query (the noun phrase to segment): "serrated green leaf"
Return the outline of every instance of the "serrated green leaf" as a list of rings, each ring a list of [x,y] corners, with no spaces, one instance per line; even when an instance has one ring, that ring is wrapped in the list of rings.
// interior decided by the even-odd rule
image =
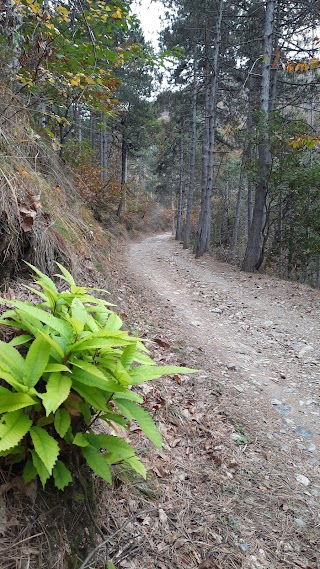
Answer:
[[[131,401],[123,400],[118,400],[115,402],[121,413],[130,420],[135,419],[142,430],[151,441],[161,450],[162,445],[162,441],[160,433],[155,424],[153,420],[150,416],[145,410],[135,403]]]
[[[22,301],[14,300],[8,300],[7,302],[12,305],[16,308],[18,308],[22,315],[26,314],[31,316],[34,319],[47,325],[54,330],[58,332],[62,336],[66,338],[71,338],[73,333],[72,329],[68,323],[64,321],[41,309],[34,306],[30,306],[26,303]]]
[[[15,411],[26,407],[31,406],[37,401],[33,399],[29,395],[20,393],[13,393],[9,392],[9,390],[7,394],[4,394],[1,389],[0,394],[0,414]]]
[[[123,324],[121,319],[115,312],[111,312],[111,313],[104,327],[105,330],[120,330]]]
[[[73,383],[72,388],[82,397],[95,409],[101,411],[107,411],[107,401],[108,397],[107,393],[95,388],[90,387],[80,383],[73,379]],[[109,395],[112,396],[112,393]]]
[[[53,475],[55,483],[55,485],[59,490],[63,490],[68,484],[72,482],[72,476],[70,470],[66,467],[62,461],[58,460],[57,461],[53,469]]]
[[[45,408],[47,416],[51,413],[56,411],[61,404],[68,398],[72,384],[71,376],[67,375],[63,375],[60,373],[52,373],[49,377],[46,388],[46,392],[41,395],[42,401]]]
[[[86,350],[93,350],[110,351],[113,347],[131,345],[129,344],[135,343],[135,339],[127,335],[127,333],[122,331],[106,331],[102,330],[97,332],[93,332],[90,336],[87,336],[74,343],[72,347],[72,351],[75,352]]]
[[[63,439],[71,425],[71,419],[70,415],[66,409],[61,408],[56,411],[54,419],[54,426],[56,431],[59,435]]]
[[[110,561],[108,561],[107,565],[107,569],[116,569],[116,566]]]
[[[73,362],[74,366],[72,375],[78,382],[90,387],[94,387],[98,388],[107,392],[111,392],[115,391],[119,388],[119,384],[111,379],[107,378],[103,373],[94,366],[85,362]],[[90,372],[89,369],[92,369],[93,373]]]
[[[34,288],[24,284],[22,286],[26,289],[30,291],[34,294],[35,294],[41,298],[46,302],[49,300],[47,296],[42,292]],[[51,298],[50,300],[50,305],[51,303]]]
[[[33,460],[28,460],[24,467],[22,475],[24,483],[26,484],[30,483],[33,479],[35,479],[37,475],[37,471],[32,461]]]
[[[99,417],[100,419],[105,421],[110,424],[114,422],[115,423],[125,428],[127,428],[128,422],[128,420],[123,418],[123,416],[119,415],[120,414],[114,412],[108,411]]]
[[[2,416],[1,420],[2,422],[0,425],[0,451],[7,450],[12,448],[16,446],[26,434],[29,430],[30,426],[32,425],[32,421],[26,416],[22,410],[12,412],[8,413]]]
[[[198,370],[176,366],[154,366],[143,365],[135,367],[131,372],[130,370],[131,382],[132,385],[136,385],[145,381],[148,381],[159,378],[165,375],[178,374],[189,374],[196,373],[200,370]]]
[[[44,487],[46,482],[50,476],[50,474],[44,464],[35,450],[32,450],[31,452],[33,464],[38,474],[43,487]]]
[[[75,437],[72,444],[73,444],[80,447],[85,447],[89,446],[89,443],[83,434],[84,433],[78,432]]]
[[[5,457],[9,455],[20,455],[24,449],[21,444],[16,445],[16,446],[9,449],[5,451],[1,451],[0,453],[0,457]]]
[[[106,481],[111,484],[112,480],[110,469],[105,456],[98,451],[98,450],[91,446],[82,449],[82,453],[87,463],[92,470],[99,476]]]
[[[39,335],[33,342],[30,347],[28,351],[27,355],[25,359],[25,365],[23,378],[23,382],[26,386],[30,387],[34,387],[42,376],[45,369],[48,363],[49,358],[50,346],[44,338]]]
[[[86,402],[82,402],[80,405],[80,412],[82,413],[84,420],[87,425],[89,425],[92,419],[91,409],[90,405]]]
[[[17,391],[25,393],[28,389],[26,386],[21,383],[18,382],[13,376],[13,375],[8,372],[6,372],[0,368],[0,379],[2,379],[6,381],[9,385],[17,390]]]
[[[135,357],[137,354],[137,346],[136,344],[132,344],[125,347],[121,356],[121,362],[125,369],[128,369],[132,364],[135,359]]]
[[[137,402],[138,403],[143,403],[144,399],[142,396],[137,393],[133,391],[128,390],[127,392],[123,393],[115,393],[113,398],[116,402],[117,399],[125,399]]]
[[[44,371],[44,373],[66,372],[72,373],[71,372],[71,370],[66,365],[53,363],[49,363]]]
[[[52,473],[52,470],[55,463],[59,454],[59,449],[57,441],[42,428],[40,427],[31,427],[30,432],[31,438],[34,445],[35,450],[39,457],[50,474]]]
[[[29,342],[32,338],[32,336],[28,335],[22,335],[22,334],[13,338],[9,343],[9,345],[14,346],[14,347],[17,346],[23,345]]]
[[[115,455],[118,453],[123,453],[123,457],[125,458],[130,456],[134,456],[135,452],[131,445],[124,440],[123,438],[116,436],[102,433],[98,434],[94,433],[88,433],[86,436],[87,441],[93,446],[99,450],[105,449],[108,453],[112,453]]]
[[[88,314],[82,302],[77,298],[75,298],[72,302],[71,306],[72,318],[77,322],[78,322],[77,330],[77,334],[80,335],[83,331],[87,320]]]
[[[115,377],[119,383],[125,386],[128,386],[132,384],[131,376],[128,370],[127,371],[119,359],[118,360],[112,370],[113,373]]]
[[[0,340],[0,366],[5,372],[9,372],[14,375],[15,379],[21,382],[23,375],[25,362],[23,358],[19,352],[12,346]]]
[[[145,479],[146,479],[147,473],[146,466],[145,468],[144,464],[135,456],[127,458],[123,460],[123,462],[128,465]]]
[[[55,275],[64,280],[71,286],[71,285],[75,285],[75,282],[71,274],[64,266],[57,262],[56,263],[62,274],[63,275],[59,274]]]
[[[63,349],[62,348],[53,337],[49,336],[48,334],[41,330],[38,330],[37,333],[41,334],[41,335],[62,358],[63,358],[65,354]]]
[[[31,268],[33,272],[37,274],[40,278],[36,278],[37,282],[42,286],[43,282],[51,291],[57,295],[58,295],[58,291],[54,283],[48,276],[43,273],[33,265],[30,263],[25,261],[26,264]]]
[[[96,321],[90,313],[87,313],[86,326],[91,332],[98,332],[101,328],[101,327]],[[87,311],[89,307],[86,307]]]

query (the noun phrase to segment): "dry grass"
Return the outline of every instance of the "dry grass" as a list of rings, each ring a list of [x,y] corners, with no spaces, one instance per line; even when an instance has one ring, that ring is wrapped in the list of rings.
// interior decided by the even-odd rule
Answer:
[[[5,274],[11,276],[19,270],[22,259],[26,259],[35,264],[41,269],[50,273],[54,271],[54,261],[57,260],[72,267],[75,272],[77,267],[77,256],[88,256],[89,247],[87,241],[91,228],[82,218],[82,206],[76,198],[75,191],[50,141],[44,142],[33,129],[27,111],[21,109],[21,102],[7,89],[1,86],[0,94],[0,250],[3,279]],[[22,220],[21,207],[29,207],[34,196],[37,205],[31,231],[24,231]]]

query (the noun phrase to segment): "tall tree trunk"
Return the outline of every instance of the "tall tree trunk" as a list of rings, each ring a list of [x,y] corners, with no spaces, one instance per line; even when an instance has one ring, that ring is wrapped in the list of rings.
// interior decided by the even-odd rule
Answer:
[[[190,168],[189,183],[187,201],[186,221],[185,225],[183,243],[183,248],[185,249],[189,248],[190,243],[190,239],[192,219],[193,199],[195,183],[195,171],[196,155],[197,133],[197,57],[197,50],[195,45],[194,53],[193,72],[193,83],[192,106],[192,135],[191,140],[190,163]]]
[[[183,165],[184,153],[182,133],[181,132],[180,149],[180,161],[179,184],[178,205],[177,212],[177,216],[176,233],[175,240],[181,240],[182,234],[183,223],[184,205],[185,191],[183,171]]]
[[[216,31],[214,51],[212,65],[210,89],[208,99],[208,108],[205,110],[209,112],[208,119],[208,128],[209,134],[208,138],[207,161],[207,165],[206,186],[203,190],[202,194],[201,209],[199,217],[198,228],[196,237],[195,254],[197,258],[203,255],[207,250],[209,246],[211,227],[211,201],[213,193],[214,181],[214,156],[216,132],[216,109],[218,88],[219,60],[221,40],[221,29],[224,4],[224,0],[220,0],[219,4],[218,13],[216,24]]]
[[[209,117],[210,95],[210,88],[211,84],[209,79],[208,64],[208,59],[206,59],[205,74],[206,79],[205,90],[205,106],[204,104],[205,117],[203,134],[202,145],[202,161],[201,168],[202,166],[201,179],[201,193],[200,210],[198,222],[198,229],[201,225],[202,227],[204,211],[205,196],[207,185],[207,174],[208,170],[207,166],[208,160],[209,134]],[[195,255],[197,252],[197,239],[196,241],[194,251]]]
[[[122,157],[121,178],[121,195],[119,204],[117,210],[116,214],[119,219],[125,206],[126,194],[127,179],[128,157],[128,146],[125,134],[125,124],[124,129],[122,136],[122,142],[121,153]]]
[[[269,129],[270,123],[269,105],[270,103],[270,77],[273,34],[274,18],[275,0],[267,0],[265,16],[264,41],[264,59],[262,65],[261,104],[261,138],[258,149],[259,157],[259,178],[255,195],[255,199],[252,222],[250,228],[246,250],[242,266],[242,270],[249,272],[253,272],[259,269],[263,261],[264,245],[264,238],[263,234],[266,211],[266,201],[268,190],[268,177],[271,164],[271,149]]]
[[[241,204],[243,188],[243,159],[242,161],[240,171],[239,182],[237,194],[236,210],[235,215],[235,221],[233,231],[231,246],[231,252],[233,256],[235,256],[237,248],[238,239],[240,223],[241,211]]]
[[[172,219],[171,217],[172,235],[176,234],[175,233],[175,193],[172,187],[171,196],[171,201]]]
[[[108,142],[107,127],[106,116],[104,113],[101,118],[102,122],[100,136],[100,158],[101,176],[101,180],[105,182],[107,180],[108,168]]]
[[[81,115],[81,107],[77,105],[75,121],[76,129],[76,136],[79,144],[81,144],[83,140],[82,124]]]
[[[96,115],[95,113],[92,109],[90,112],[90,145],[92,149],[92,155],[91,162],[93,166],[95,164],[95,160],[96,140]]]

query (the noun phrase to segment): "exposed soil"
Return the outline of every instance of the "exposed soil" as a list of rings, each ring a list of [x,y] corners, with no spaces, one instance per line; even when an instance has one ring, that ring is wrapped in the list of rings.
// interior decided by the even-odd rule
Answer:
[[[237,269],[208,257],[196,260],[167,234],[148,238],[129,247],[122,271],[127,271],[127,282],[119,290],[119,302],[126,294],[132,311],[136,311],[136,325],[150,337],[154,334],[158,346],[155,355],[159,362],[178,362],[203,369],[197,376],[170,378],[143,388],[147,406],[153,410],[164,437],[164,452],[148,451],[148,464],[155,477],[160,497],[152,513],[145,513],[146,505],[135,495],[116,509],[111,500],[108,505],[110,532],[119,526],[120,521],[127,524],[124,535],[111,545],[110,552],[118,567],[146,569],[201,568],[205,569],[320,568],[320,485],[319,481],[320,407],[320,364],[319,329],[320,292],[301,285],[282,281],[266,276],[243,274]]]
[[[194,259],[190,252],[184,250],[168,234],[147,239],[131,246],[128,258],[129,269],[139,280],[144,289],[150,308],[158,317],[163,314],[163,327],[176,332],[187,341],[190,347],[201,347],[205,354],[205,369],[212,372],[219,365],[219,382],[236,396],[238,404],[242,409],[248,404],[250,417],[265,432],[275,434],[279,431],[281,444],[291,451],[296,448],[305,451],[305,461],[313,465],[319,465],[316,456],[320,446],[320,292],[307,287],[274,279],[266,276],[248,275],[224,263],[218,262],[209,257],[198,260]]]

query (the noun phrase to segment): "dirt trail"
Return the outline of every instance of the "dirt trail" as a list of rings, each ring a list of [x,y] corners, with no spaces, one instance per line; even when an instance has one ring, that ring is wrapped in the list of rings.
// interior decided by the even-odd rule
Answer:
[[[263,421],[263,427],[270,437],[280,439],[284,447],[291,445],[305,451],[305,460],[315,466],[319,465],[320,433],[320,293],[307,287],[273,279],[266,276],[246,275],[227,265],[208,258],[195,260],[189,252],[182,249],[168,234],[147,239],[131,246],[129,261],[130,270],[139,277],[148,291],[155,310],[162,311],[164,305],[171,311],[171,318],[164,326],[178,328],[180,336],[188,340],[191,345],[202,347],[208,359],[208,367],[214,363],[221,366],[219,381],[229,390],[236,391],[239,406],[249,405],[254,420]]]
[[[168,234],[161,234],[130,245],[126,260],[128,285],[142,308],[141,318],[149,319],[156,330],[183,348],[183,364],[201,366],[203,371],[196,379],[183,381],[182,386],[164,384],[165,393],[150,403],[153,394],[147,396],[147,404],[159,410],[158,418],[163,433],[169,442],[160,458],[167,467],[167,478],[162,471],[160,482],[162,488],[161,507],[182,537],[174,541],[167,527],[161,532],[161,523],[143,528],[147,541],[154,544],[153,553],[140,552],[133,561],[120,563],[120,567],[161,568],[219,568],[277,569],[281,567],[315,569],[320,568],[320,486],[319,482],[320,418],[320,292],[298,284],[285,282],[266,276],[245,274],[233,267],[208,257],[197,260]],[[172,435],[167,418],[160,413],[164,397],[190,421],[187,430],[178,426]],[[170,563],[162,551],[170,553]],[[153,465],[160,460],[154,454]],[[172,443],[170,437],[179,437]],[[159,474],[159,466],[153,470]]]

